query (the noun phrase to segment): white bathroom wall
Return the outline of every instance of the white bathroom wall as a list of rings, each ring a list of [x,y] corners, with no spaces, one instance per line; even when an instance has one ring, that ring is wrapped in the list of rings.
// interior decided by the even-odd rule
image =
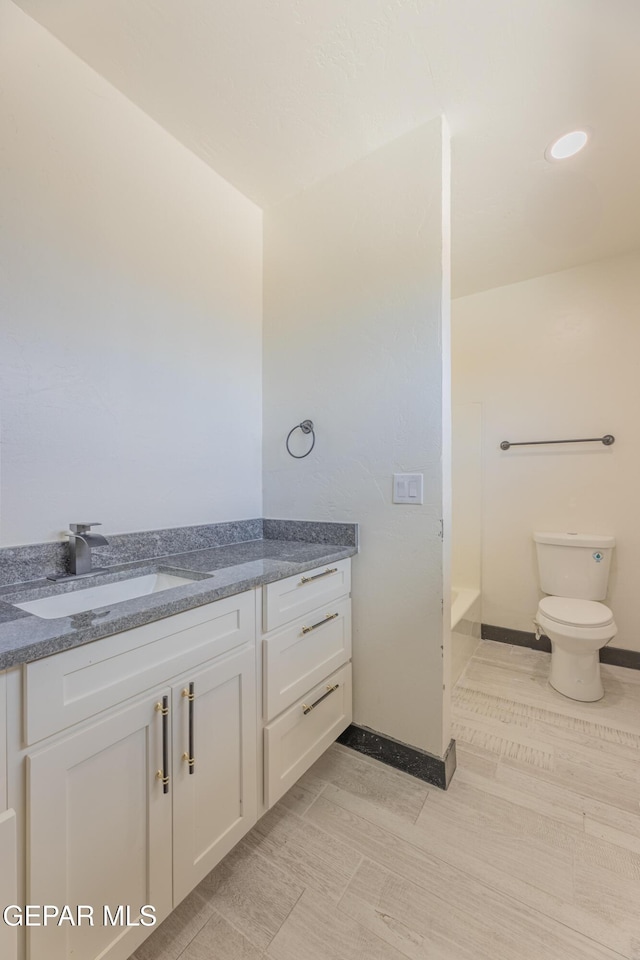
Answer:
[[[10,2],[0,0],[0,434],[2,454],[0,481],[0,544],[53,540],[73,520],[101,520],[106,533],[261,516],[261,374],[262,212]]]
[[[452,404],[452,582],[453,586],[451,620],[451,677],[453,685],[458,680],[473,655],[479,641],[481,629],[482,523],[482,407],[480,403],[467,402]]]
[[[531,631],[539,596],[532,532],[537,529],[613,533],[617,539],[609,597],[619,630],[614,645],[640,651],[637,596],[640,565],[640,512],[637,505],[640,458],[638,415],[640,408],[640,253],[591,264],[453,301],[453,370],[455,402],[482,402],[484,422],[483,618],[485,623]],[[499,448],[500,440],[529,440],[599,436],[614,433],[617,442],[610,448],[597,444],[513,448],[503,453]]]
[[[448,202],[445,137],[440,119],[403,137],[265,213],[264,382],[264,491],[266,516],[361,522],[361,552],[354,562],[354,721],[441,756],[449,740],[443,666],[444,631],[441,605],[449,580],[440,533],[443,507],[443,384],[448,365],[447,243],[443,239]],[[425,473],[425,501],[423,506],[392,504],[392,474],[401,470]],[[315,421],[318,442],[308,459],[294,460],[284,451],[287,431],[306,417]]]
[[[453,403],[452,414],[452,491],[453,499],[452,522],[452,584],[457,588],[481,589],[482,545],[482,406],[479,402]]]

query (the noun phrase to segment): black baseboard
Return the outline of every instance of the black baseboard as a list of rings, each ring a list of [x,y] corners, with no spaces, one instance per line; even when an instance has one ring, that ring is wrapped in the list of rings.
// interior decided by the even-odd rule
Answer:
[[[640,670],[640,652],[614,647],[606,646],[600,650],[600,662],[604,664],[608,664]]]
[[[444,758],[440,758],[418,748],[413,747],[365,727],[352,724],[338,737],[338,742],[356,751],[373,758],[444,790],[448,788],[456,767],[456,756],[455,741],[451,740]]]
[[[482,639],[495,641],[534,649],[550,653],[551,651],[551,644],[548,638],[543,634],[538,640],[534,632],[522,631],[483,623],[481,626],[481,633]]]
[[[495,641],[514,645],[527,647],[546,652],[551,652],[551,645],[549,639],[543,634],[538,640],[533,632],[522,631],[483,623],[481,630],[482,639]],[[600,649],[600,663],[620,666],[640,670],[640,652],[609,646]]]

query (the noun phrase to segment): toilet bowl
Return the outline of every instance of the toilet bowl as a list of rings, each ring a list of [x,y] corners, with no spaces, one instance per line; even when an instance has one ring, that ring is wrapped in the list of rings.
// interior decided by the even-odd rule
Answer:
[[[588,702],[600,700],[604,694],[600,673],[599,650],[610,642],[618,632],[611,610],[604,604],[589,600],[557,596],[547,596],[540,601],[534,621],[541,631],[549,637],[552,645],[552,654],[549,681],[552,687],[560,693],[575,700]]]

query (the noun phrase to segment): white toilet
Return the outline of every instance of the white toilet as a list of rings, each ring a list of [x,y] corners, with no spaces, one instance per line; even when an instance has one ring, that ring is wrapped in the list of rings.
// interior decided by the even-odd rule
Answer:
[[[612,551],[615,544],[615,537],[574,533],[533,533],[537,553],[540,587],[548,595],[540,601],[535,620],[540,630],[550,638],[552,649],[550,683],[560,693],[574,700],[593,701],[601,699],[604,694],[600,673],[599,650],[615,637],[617,630],[611,610],[600,601],[606,597]]]

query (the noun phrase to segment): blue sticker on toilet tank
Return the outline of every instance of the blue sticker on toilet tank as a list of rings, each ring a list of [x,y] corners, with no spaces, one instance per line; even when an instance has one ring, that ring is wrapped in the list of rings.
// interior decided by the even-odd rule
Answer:
[[[597,562],[601,562],[602,558],[603,560],[603,555],[598,551],[597,551],[592,554],[593,559]]]

